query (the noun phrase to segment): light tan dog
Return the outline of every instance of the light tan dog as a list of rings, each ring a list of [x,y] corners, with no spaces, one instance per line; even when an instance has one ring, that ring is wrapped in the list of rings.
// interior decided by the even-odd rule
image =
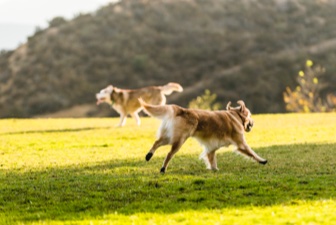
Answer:
[[[187,109],[174,105],[156,106],[148,104],[140,98],[139,100],[145,112],[154,117],[161,119],[162,123],[158,133],[159,137],[154,144],[146,156],[146,160],[149,161],[158,147],[170,144],[172,146],[164,161],[161,169],[161,173],[165,173],[169,162],[174,155],[189,137],[193,137],[197,139],[204,149],[201,155],[205,162],[208,169],[217,170],[216,154],[216,150],[223,146],[235,145],[239,152],[249,157],[262,164],[266,164],[267,161],[256,154],[246,143],[244,135],[244,131],[249,132],[253,126],[253,122],[250,111],[245,105],[243,101],[238,101],[239,106],[234,108],[230,106],[231,102],[228,103],[227,110],[219,111],[209,111],[203,110]]]
[[[130,115],[135,118],[137,124],[140,125],[141,122],[138,114],[141,110],[141,106],[138,100],[140,98],[144,99],[147,102],[154,105],[163,105],[166,103],[166,99],[165,95],[169,95],[175,91],[180,92],[184,91],[180,84],[174,83],[168,83],[167,85],[161,86],[154,86],[146,87],[139,89],[134,89],[130,90],[126,89],[121,89],[114,87],[110,85],[106,88],[101,90],[100,92],[96,94],[97,101],[97,105],[104,102],[110,104],[120,115],[120,122],[118,126],[123,126],[126,122],[127,115]]]

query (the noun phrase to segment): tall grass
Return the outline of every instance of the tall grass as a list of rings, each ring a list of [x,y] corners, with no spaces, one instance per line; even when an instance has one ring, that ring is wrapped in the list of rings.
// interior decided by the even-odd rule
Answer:
[[[198,157],[202,150],[198,143],[192,139],[188,140],[172,160],[166,174],[162,176],[159,172],[163,159],[169,150],[168,146],[159,149],[149,163],[143,159],[154,141],[159,121],[149,118],[143,118],[140,128],[130,119],[124,128],[113,127],[118,123],[118,119],[36,119],[20,120],[12,119],[0,120],[0,224],[217,224],[332,224],[336,219],[335,213],[336,209],[336,143],[334,139],[336,132],[336,114],[278,114],[280,115],[254,115],[255,127],[246,137],[249,144],[258,154],[270,161],[264,166],[232,153],[232,148],[223,148],[218,155],[219,172],[208,171]]]

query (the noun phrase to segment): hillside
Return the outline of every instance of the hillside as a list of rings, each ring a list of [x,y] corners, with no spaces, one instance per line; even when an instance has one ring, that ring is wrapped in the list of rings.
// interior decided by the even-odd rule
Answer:
[[[326,68],[323,82],[328,84],[321,94],[335,90],[336,54],[336,0],[270,0],[248,1],[216,0],[203,1],[199,0],[141,1],[124,0],[118,3],[108,5],[91,14],[82,14],[70,21],[60,18],[54,18],[46,29],[37,31],[25,44],[11,52],[0,52],[0,117],[28,117],[65,110],[81,105],[92,104],[92,109],[85,116],[107,115],[113,113],[105,106],[95,107],[94,93],[109,84],[122,88],[134,88],[150,85],[161,85],[171,81],[178,82],[184,87],[186,91],[168,97],[168,102],[187,106],[190,100],[203,93],[206,88],[218,95],[218,101],[225,103],[243,98],[254,113],[272,113],[285,111],[282,94],[286,86],[295,87],[297,72],[302,69],[306,59],[310,59]]]

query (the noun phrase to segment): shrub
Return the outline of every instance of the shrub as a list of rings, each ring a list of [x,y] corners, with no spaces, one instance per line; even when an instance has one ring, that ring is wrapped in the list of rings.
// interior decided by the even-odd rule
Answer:
[[[206,89],[203,95],[199,96],[195,99],[191,100],[189,104],[189,108],[201,109],[210,110],[218,110],[223,107],[221,105],[221,104],[216,102],[217,95],[215,94],[211,94],[210,90]]]
[[[317,65],[313,67],[313,62],[307,59],[304,71],[299,71],[297,79],[298,85],[295,90],[291,90],[288,86],[283,94],[283,98],[286,105],[286,110],[294,112],[303,112],[307,113],[312,112],[322,112],[333,111],[333,107],[335,107],[335,105],[328,104],[320,98],[320,94],[322,89],[326,86],[319,78],[324,74],[325,70],[322,66]],[[333,95],[330,93],[328,99],[333,99]]]

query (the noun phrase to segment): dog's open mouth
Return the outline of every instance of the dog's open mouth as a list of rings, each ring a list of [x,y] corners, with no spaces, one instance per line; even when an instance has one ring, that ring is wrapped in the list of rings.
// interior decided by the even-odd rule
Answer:
[[[105,98],[100,98],[99,100],[98,98],[96,104],[98,105],[104,102],[105,102]]]
[[[247,131],[248,132],[252,130],[253,125],[249,123],[247,126],[246,132]]]

